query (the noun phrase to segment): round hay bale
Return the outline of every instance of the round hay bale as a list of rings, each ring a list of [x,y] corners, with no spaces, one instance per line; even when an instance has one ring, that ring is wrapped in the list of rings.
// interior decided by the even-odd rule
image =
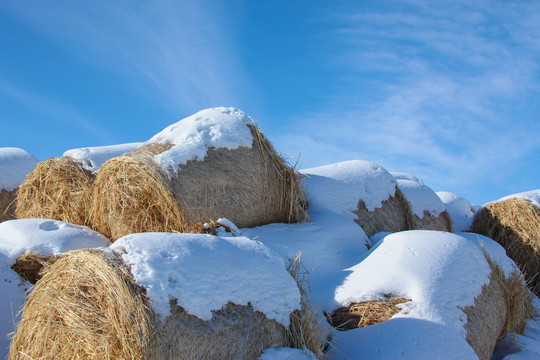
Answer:
[[[61,157],[59,158],[51,158],[39,163],[23,182],[18,189],[16,214],[18,219],[31,218],[44,218],[65,221],[73,224],[90,226],[88,215],[92,186],[94,179],[93,173],[83,168],[81,163],[69,157]]]
[[[251,148],[241,147],[231,150],[223,148],[209,148],[203,160],[191,160],[181,165],[172,173],[155,162],[155,156],[169,150],[173,145],[151,143],[135,150],[126,155],[109,160],[100,169],[95,182],[91,215],[91,222],[97,230],[114,240],[131,233],[150,232],[191,232],[195,224],[226,217],[239,227],[251,227],[278,222],[296,222],[306,218],[305,207],[301,200],[303,195],[299,174],[278,155],[271,144],[256,126],[248,125],[253,138]]]
[[[5,189],[0,189],[0,222],[11,220],[15,219],[15,211],[16,205],[17,191],[15,190],[9,191]]]
[[[241,306],[229,303],[213,313],[211,320],[204,321],[185,312],[171,300],[171,315],[158,325],[154,314],[148,306],[148,301],[143,288],[136,285],[125,264],[113,253],[97,250],[86,249],[68,252],[46,269],[43,277],[36,285],[24,307],[22,317],[10,347],[10,359],[69,359],[78,358],[101,359],[109,358],[130,359],[220,359],[257,359],[265,349],[272,347],[306,346],[318,354],[322,354],[320,341],[313,350],[308,341],[310,328],[300,324],[299,328],[294,329],[293,315],[297,317],[296,323],[305,322],[310,310],[305,308],[291,314],[291,328],[287,329],[276,321],[267,319],[261,312],[254,311],[251,305]],[[292,334],[295,330],[302,334]]]
[[[453,228],[451,218],[446,210],[438,214],[439,216],[431,215],[426,209],[422,218],[418,217],[419,216],[413,214],[413,225],[412,229],[417,230],[428,230],[441,231],[452,232]]]
[[[389,196],[388,199],[382,202],[382,206],[371,211],[368,210],[361,199],[358,203],[358,209],[352,212],[358,216],[354,221],[361,226],[365,233],[369,237],[378,232],[396,232],[413,229],[413,217],[409,205],[400,189],[396,186],[394,196]]]
[[[141,288],[134,283],[128,270],[119,260],[103,250],[83,250],[68,252],[55,263],[47,268],[41,280],[36,284],[23,309],[22,317],[10,347],[10,359],[70,359],[77,358],[100,359],[114,358],[125,359],[143,359],[151,343],[154,330],[154,324],[151,312],[146,305],[146,299]]]
[[[496,241],[504,247],[509,257],[513,259],[525,276],[529,285],[537,295],[540,295],[540,256],[540,208],[532,204],[529,200],[517,198],[513,198],[507,200],[491,203],[485,206],[477,212],[473,222],[472,232],[484,235],[491,238]]]

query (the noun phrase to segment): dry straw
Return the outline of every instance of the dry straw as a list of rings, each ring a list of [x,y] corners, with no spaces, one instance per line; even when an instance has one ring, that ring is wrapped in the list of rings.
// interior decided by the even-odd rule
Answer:
[[[249,125],[253,138],[252,148],[241,147],[233,150],[209,148],[204,161],[189,161],[181,166],[173,176],[154,161],[154,156],[167,150],[173,145],[161,144],[151,144],[135,150],[127,155],[111,159],[101,167],[95,182],[91,218],[95,229],[114,240],[131,233],[150,232],[190,232],[198,222],[205,223],[212,219],[227,218],[240,227],[249,227],[278,222],[295,222],[307,218],[305,207],[301,200],[305,197],[301,186],[299,173],[277,154],[272,145],[256,127]]]
[[[514,260],[525,276],[529,285],[535,292],[538,296],[540,293],[540,277],[538,274],[540,271],[540,209],[535,206],[525,199],[511,199],[503,201],[492,203],[481,209],[475,216],[473,223],[472,231],[489,237],[501,244],[506,250],[508,256]]]
[[[409,299],[395,297],[388,295],[388,300],[382,301],[369,301],[349,304],[351,305],[339,308],[330,314],[326,314],[328,322],[337,330],[342,331],[350,330],[380,323],[388,320],[401,311],[401,308],[396,305],[398,305],[412,300]]]
[[[89,208],[92,185],[94,178],[92,172],[84,169],[81,163],[69,157],[61,157],[59,158],[51,158],[39,163],[19,187],[17,198],[17,205],[16,214],[18,219],[29,218],[43,218],[59,220],[81,225],[90,225],[87,214]]]
[[[9,191],[4,189],[0,189],[0,222],[15,219],[15,213],[16,203],[17,191],[15,190]]]
[[[502,268],[485,253],[486,258],[491,268],[490,282],[483,286],[481,294],[475,298],[474,306],[467,306],[463,310],[467,316],[467,322],[464,327],[467,332],[466,340],[473,349],[480,360],[491,360],[496,343],[500,338],[517,334],[523,334],[528,320],[535,318],[537,314],[532,302],[533,298],[531,293],[526,286],[523,276],[517,269],[506,275]]]
[[[60,257],[58,256],[39,255],[37,252],[27,252],[17,258],[15,264],[10,267],[23,279],[33,284],[35,284],[41,278],[45,269],[56,261]]]
[[[452,232],[453,228],[451,218],[446,210],[442,212],[437,216],[431,215],[428,211],[424,210],[424,215],[421,219],[417,215],[413,215],[413,224],[412,229],[417,230],[430,230],[439,231]]]
[[[302,309],[291,315],[291,327],[287,329],[275,321],[267,319],[262,313],[253,310],[251,306],[241,306],[229,303],[220,310],[214,312],[211,320],[203,321],[185,312],[182,308],[171,302],[171,315],[158,324],[155,316],[147,305],[148,300],[143,289],[136,285],[126,266],[113,254],[98,250],[80,250],[67,253],[45,270],[44,276],[36,285],[23,309],[23,314],[10,348],[10,359],[184,359],[257,359],[266,348],[292,346],[309,349],[324,358],[322,350],[326,345],[326,332],[320,323],[316,323],[314,312],[305,298],[302,303]],[[297,274],[297,267],[293,264],[291,272]]]
[[[401,190],[396,186],[395,194],[382,202],[382,206],[373,211],[369,211],[362,200],[359,201],[358,208],[354,213],[358,216],[355,220],[362,228],[368,237],[378,232],[397,232],[412,229],[413,223],[411,209]]]

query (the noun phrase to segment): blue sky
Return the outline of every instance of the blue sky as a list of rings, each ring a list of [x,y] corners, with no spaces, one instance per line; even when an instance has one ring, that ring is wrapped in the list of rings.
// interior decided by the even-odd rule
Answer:
[[[77,147],[105,145],[146,140],[166,126],[197,111],[214,106],[236,106],[251,115],[280,151],[294,163],[301,152],[302,168],[353,159],[373,160],[390,171],[411,172],[436,191],[444,190],[458,193],[473,202],[482,203],[513,193],[540,188],[540,1],[306,1],[241,1],[127,1],[7,0],[0,2],[0,118],[2,122],[0,145],[21,147],[42,159],[60,155],[66,150]]]

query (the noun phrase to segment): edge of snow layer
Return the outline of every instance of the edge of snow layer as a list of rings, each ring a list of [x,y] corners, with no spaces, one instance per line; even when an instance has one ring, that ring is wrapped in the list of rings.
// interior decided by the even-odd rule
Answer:
[[[415,181],[420,183],[420,180],[415,176],[409,173],[401,172],[397,172],[393,171],[389,173],[397,180],[408,180]]]
[[[268,319],[273,319],[288,328],[290,322],[289,317],[293,311],[300,308],[300,293],[296,282],[287,271],[282,260],[270,253],[269,249],[261,243],[244,237],[222,237],[200,234],[146,233],[124,236],[109,247],[119,253],[124,261],[129,267],[137,283],[146,289],[153,310],[164,318],[170,314],[170,301],[174,299],[186,312],[203,320],[211,320],[213,310],[219,310],[229,302],[239,305],[252,305],[254,310],[264,313]]]
[[[412,212],[421,219],[424,217],[424,211],[428,211],[429,215],[437,216],[441,213],[446,210],[444,203],[442,201],[432,189],[425,185],[417,181],[402,179],[396,179],[398,187],[402,192],[409,203],[411,207]]]
[[[450,192],[442,191],[440,192],[436,192],[437,195],[445,205],[446,209],[449,214],[453,224],[453,228],[455,232],[459,232],[470,231],[475,214],[473,210],[473,205],[469,201],[458,195]]]
[[[125,154],[135,149],[144,143],[140,142],[132,142],[134,143],[129,143],[113,145],[92,147],[86,147],[67,150],[63,154],[62,156],[74,158],[82,163],[83,168],[90,171],[96,171],[107,161],[111,159]]]
[[[396,183],[392,175],[376,163],[362,160],[351,160],[308,169],[302,171],[307,175],[306,184],[306,192],[312,210],[328,209],[351,218],[357,217],[352,212],[357,210],[359,201],[362,200],[369,211],[382,207],[382,202],[395,194]]]
[[[29,251],[33,251],[43,255],[57,255],[67,251],[85,248],[92,248],[105,247],[109,245],[109,240],[104,236],[84,226],[75,225],[61,221],[45,219],[20,219],[18,220],[11,220],[0,223],[0,253],[8,263],[9,266],[13,265],[19,256]]]
[[[495,202],[499,202],[511,199],[518,198],[528,200],[534,205],[540,208],[540,189],[535,189],[537,190],[533,190],[506,196],[498,200],[494,201]],[[483,205],[485,206],[493,202]]]
[[[258,358],[258,360],[317,360],[317,357],[310,350],[306,349],[291,348],[285,347],[281,347],[279,348],[269,348],[264,351]]]
[[[224,148],[232,150],[241,147],[251,148],[253,140],[251,131],[247,125],[257,125],[254,121],[242,111],[233,107],[216,107],[200,111],[169,126],[148,140],[145,144],[157,143],[175,145],[170,149],[154,157],[155,161],[166,169],[175,172],[180,164],[186,164],[191,160],[203,160],[207,154],[208,148]]]
[[[415,230],[396,233],[386,236],[373,247],[364,260],[350,269],[351,273],[336,290],[335,297],[338,304],[345,306],[353,302],[384,299],[387,294],[413,300],[399,306],[404,309],[391,319],[379,324],[336,334],[343,353],[352,358],[360,354],[367,358],[448,358],[449,353],[452,358],[467,359],[478,359],[465,340],[466,332],[463,327],[467,320],[466,314],[459,308],[474,304],[474,298],[481,293],[483,285],[488,283],[491,270],[484,256],[481,244],[494,259],[500,261],[506,271],[515,266],[506,256],[503,249],[491,239],[471,233],[466,237],[444,232]]]
[[[22,149],[13,147],[4,147],[0,149],[0,189],[4,189],[8,191],[11,191],[18,187],[25,179],[28,174],[33,170],[38,161],[38,159],[33,155]]]

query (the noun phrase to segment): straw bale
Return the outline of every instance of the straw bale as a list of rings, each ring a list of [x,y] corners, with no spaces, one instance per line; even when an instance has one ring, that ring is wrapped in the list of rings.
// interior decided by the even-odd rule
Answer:
[[[154,156],[167,150],[173,145],[161,144],[149,144],[135,150],[125,156],[118,157],[110,160],[101,167],[95,182],[91,218],[95,229],[114,240],[131,233],[159,231],[164,232],[191,232],[196,223],[219,218],[227,218],[240,227],[251,227],[277,222],[296,222],[306,218],[305,206],[301,200],[304,196],[298,172],[286,164],[285,160],[277,155],[272,145],[256,127],[250,126],[253,138],[252,148],[241,147],[233,150],[209,148],[203,161],[194,160],[180,166],[175,175],[171,175],[154,161]]]
[[[538,295],[540,295],[540,277],[538,274],[540,271],[540,209],[535,206],[525,199],[510,199],[503,201],[489,204],[476,213],[473,223],[472,232],[484,235],[491,238],[501,244],[506,250],[508,256],[513,259],[525,276],[530,287]]]
[[[5,189],[0,189],[0,222],[11,220],[15,219],[15,213],[16,203],[17,191],[15,190],[9,191]]]
[[[413,220],[412,219],[412,213],[409,204],[400,189],[396,186],[395,196],[391,196],[386,200],[382,202],[382,207],[377,208],[373,211],[369,211],[362,200],[359,201],[358,208],[354,213],[359,217],[353,221],[361,226],[368,237],[378,232],[397,232],[412,229]]]
[[[388,320],[401,311],[401,309],[396,305],[411,301],[410,299],[390,297],[385,301],[369,301],[349,304],[351,305],[339,308],[330,314],[327,314],[327,320],[336,330],[343,331],[359,328],[372,325],[383,322]]]
[[[464,327],[467,332],[466,340],[476,353],[480,360],[490,360],[498,340],[506,335],[523,334],[528,320],[537,316],[532,301],[532,295],[526,286],[523,277],[518,270],[506,275],[500,266],[489,257],[486,252],[486,258],[492,270],[489,283],[483,286],[481,294],[475,298],[474,305],[465,307],[463,310],[467,316],[467,322]]]
[[[44,271],[43,277],[36,285],[23,309],[23,314],[10,348],[10,359],[74,359],[181,359],[257,359],[268,347],[306,347],[323,357],[323,341],[315,342],[323,335],[315,333],[318,324],[311,324],[313,314],[304,301],[302,309],[291,316],[291,328],[287,329],[274,320],[269,320],[260,312],[254,311],[251,305],[241,306],[229,303],[213,313],[212,320],[204,321],[186,313],[175,301],[171,301],[171,315],[158,324],[156,317],[147,305],[148,300],[143,289],[135,284],[126,266],[113,254],[99,250],[86,249],[68,252]]]
[[[19,187],[17,198],[16,214],[18,219],[29,218],[45,218],[59,220],[79,225],[90,225],[87,214],[90,202],[91,190],[94,177],[93,173],[83,168],[81,163],[69,157],[62,157],[58,158],[51,158],[39,163]]]
[[[413,215],[413,225],[412,229],[417,230],[429,230],[451,232],[453,230],[451,218],[446,210],[442,212],[437,216],[431,215],[428,211],[424,210],[424,214],[422,218],[420,218],[416,215]]]
[[[35,286],[23,309],[22,317],[10,347],[10,359],[113,359],[143,359],[152,339],[153,325],[152,314],[146,305],[145,293],[134,282],[126,267],[117,259],[103,251],[86,249],[68,252],[52,265],[46,269],[42,278]]]
[[[15,264],[10,267],[24,280],[28,281],[33,284],[36,284],[39,279],[41,279],[44,270],[49,266],[58,260],[59,256],[40,255],[34,252],[27,252],[17,258]]]

